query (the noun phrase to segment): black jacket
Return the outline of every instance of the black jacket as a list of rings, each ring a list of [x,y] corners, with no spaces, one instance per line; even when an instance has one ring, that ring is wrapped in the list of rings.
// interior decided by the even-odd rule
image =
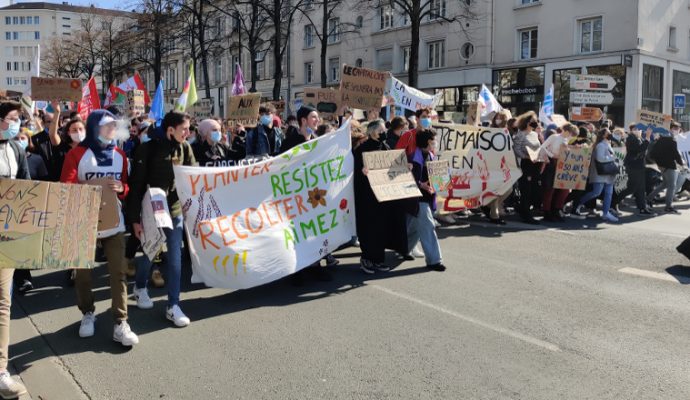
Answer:
[[[629,134],[626,140],[626,155],[624,159],[624,165],[629,169],[645,169],[645,156],[649,145],[649,141],[638,137],[632,134]]]
[[[650,158],[655,161],[659,168],[668,169],[675,169],[677,168],[676,164],[683,165],[683,160],[678,150],[677,142],[672,137],[662,136],[656,142],[650,152]]]

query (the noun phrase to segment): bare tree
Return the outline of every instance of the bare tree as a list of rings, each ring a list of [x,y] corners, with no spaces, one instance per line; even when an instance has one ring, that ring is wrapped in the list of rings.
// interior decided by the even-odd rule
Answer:
[[[75,50],[82,54],[83,58],[81,65],[81,69],[84,77],[88,79],[95,74],[96,70],[100,63],[102,52],[101,41],[102,31],[98,25],[98,21],[93,15],[85,15],[80,18],[80,28],[76,33],[73,40],[70,41]]]
[[[83,55],[79,52],[75,50],[70,41],[66,41],[61,38],[55,38],[51,39],[43,51],[42,60],[43,59],[41,73],[48,77],[78,78],[82,77],[83,71],[82,69]]]

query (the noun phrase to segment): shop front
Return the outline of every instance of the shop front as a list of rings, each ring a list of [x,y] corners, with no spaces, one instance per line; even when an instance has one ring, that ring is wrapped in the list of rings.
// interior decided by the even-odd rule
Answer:
[[[674,70],[673,73],[673,104],[673,119],[681,123],[684,131],[690,131],[690,105],[688,101],[690,98],[690,73]],[[677,107],[676,101],[676,97],[681,97],[684,101],[684,108]]]
[[[477,100],[480,89],[479,85],[462,86],[445,88],[439,88],[435,89],[436,93],[442,93],[441,99],[436,109],[440,116],[445,120],[457,123],[462,123],[465,119],[469,105]]]
[[[544,66],[532,66],[530,67],[496,70],[493,71],[493,91],[498,101],[505,109],[509,109],[515,117],[525,112],[530,111],[538,112],[541,106],[544,95]]]

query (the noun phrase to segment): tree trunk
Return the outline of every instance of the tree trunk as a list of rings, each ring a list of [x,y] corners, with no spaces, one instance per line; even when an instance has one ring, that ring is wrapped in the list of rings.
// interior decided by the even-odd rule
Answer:
[[[327,67],[326,63],[328,46],[328,0],[323,0],[322,9],[322,22],[320,44],[321,44],[320,55],[320,63],[321,85],[322,88],[325,88],[327,83],[328,78],[327,73]]]
[[[282,33],[282,7],[281,0],[273,0],[274,13],[273,18],[274,30],[273,51],[274,71],[273,78],[274,82],[273,89],[273,100],[277,101],[280,99],[282,80]]]
[[[411,34],[410,53],[408,63],[408,85],[412,87],[416,88],[418,83],[419,55],[420,17],[421,11],[420,0],[412,0],[412,7],[413,15],[410,15],[411,25]]]

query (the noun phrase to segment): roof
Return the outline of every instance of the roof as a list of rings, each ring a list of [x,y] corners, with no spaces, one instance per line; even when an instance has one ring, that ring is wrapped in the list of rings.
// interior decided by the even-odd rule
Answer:
[[[65,2],[61,3],[37,2],[25,2],[23,3],[17,3],[4,7],[0,8],[0,11],[11,10],[50,10],[72,12],[76,13],[91,14],[108,15],[113,16],[132,17],[136,14],[130,12],[110,9],[98,8],[94,6],[87,7],[71,5]]]

